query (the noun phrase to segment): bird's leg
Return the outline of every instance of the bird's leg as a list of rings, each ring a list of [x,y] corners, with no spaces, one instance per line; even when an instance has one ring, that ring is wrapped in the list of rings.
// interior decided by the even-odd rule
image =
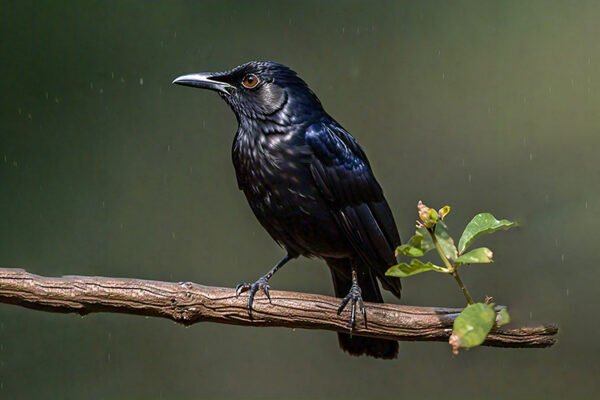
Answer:
[[[352,284],[349,292],[344,298],[339,308],[338,309],[337,314],[340,315],[350,300],[351,302],[351,308],[350,331],[351,335],[355,325],[355,320],[356,304],[358,303],[360,311],[362,312],[365,328],[367,327],[367,320],[366,311],[361,294],[361,290],[358,284],[357,274],[356,270],[352,267]]]
[[[252,319],[252,306],[256,292],[260,289],[262,289],[271,304],[271,297],[270,299],[268,280],[273,276],[275,272],[293,258],[289,254],[284,257],[266,274],[255,282],[251,284],[245,283],[238,284],[236,287],[236,296],[245,291],[249,289],[249,293],[247,306],[250,319]]]

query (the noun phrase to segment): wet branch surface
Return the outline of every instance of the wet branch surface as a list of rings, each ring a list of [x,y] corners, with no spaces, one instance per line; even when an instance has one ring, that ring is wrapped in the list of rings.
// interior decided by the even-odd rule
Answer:
[[[341,299],[320,295],[271,290],[272,305],[263,294],[257,294],[253,308],[253,320],[249,318],[246,306],[247,294],[236,297],[234,289],[205,286],[187,282],[178,283],[147,280],[84,276],[44,277],[29,273],[22,269],[0,268],[0,303],[17,305],[41,311],[86,314],[96,312],[107,312],[142,315],[167,318],[186,325],[207,321],[237,325],[318,329],[342,332],[348,332],[349,306],[339,317],[336,312]],[[451,333],[453,321],[462,309],[450,308],[422,307],[388,304],[366,303],[368,318],[367,328],[358,320],[354,335],[366,336],[406,341],[447,341]],[[536,327],[508,328],[494,328],[484,344],[489,346],[530,348],[552,346],[556,341],[557,325],[550,324]]]

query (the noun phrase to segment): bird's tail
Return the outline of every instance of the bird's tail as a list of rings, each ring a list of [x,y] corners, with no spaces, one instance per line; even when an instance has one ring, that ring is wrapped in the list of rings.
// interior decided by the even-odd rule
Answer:
[[[397,341],[356,336],[352,336],[346,333],[338,333],[339,344],[342,349],[350,354],[355,356],[366,355],[377,358],[388,359],[392,359],[397,357],[399,347]],[[336,297],[345,297],[348,293],[352,285],[351,274],[351,259],[339,259],[333,260],[329,259],[327,262],[331,269]],[[383,303],[383,301],[377,281],[375,277],[368,267],[358,268],[358,282],[362,292],[362,297],[365,302],[372,302]],[[363,323],[360,312],[358,313],[357,324]]]

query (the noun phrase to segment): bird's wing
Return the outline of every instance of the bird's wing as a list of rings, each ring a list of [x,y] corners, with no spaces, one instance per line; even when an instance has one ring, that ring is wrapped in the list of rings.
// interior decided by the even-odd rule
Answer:
[[[323,196],[330,202],[335,219],[356,252],[363,260],[378,276],[386,288],[399,297],[400,293],[399,279],[390,279],[384,275],[387,268],[395,263],[394,249],[400,244],[400,238],[390,209],[385,199],[381,188],[374,176],[364,151],[352,136],[333,121],[329,123],[315,123],[307,129],[305,138],[314,155],[311,161],[310,167],[313,178]]]

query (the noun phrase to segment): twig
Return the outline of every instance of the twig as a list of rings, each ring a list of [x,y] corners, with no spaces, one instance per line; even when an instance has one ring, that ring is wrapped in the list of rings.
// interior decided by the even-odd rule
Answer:
[[[464,283],[460,277],[457,267],[451,264],[450,262],[443,252],[435,234],[434,229],[430,228],[427,228],[433,243],[438,253],[445,265],[447,269],[455,279],[464,295],[467,302],[470,305],[474,303]]]
[[[185,325],[206,321],[240,325],[320,329],[342,332],[348,332],[348,315],[346,310],[339,317],[336,312],[340,300],[322,295],[279,291],[271,291],[272,304],[263,296],[257,296],[254,303],[253,320],[248,315],[245,296],[236,297],[233,289],[203,286],[187,282],[176,283],[135,279],[75,276],[56,278],[38,276],[21,269],[0,268],[0,303],[18,305],[42,311],[78,313],[82,315],[94,312],[112,312],[169,318]],[[406,306],[389,304],[366,303],[369,319],[368,328],[358,323],[353,334],[360,336],[367,336],[407,341],[447,341],[450,335],[453,321],[462,309]],[[543,326],[514,329],[494,329],[483,345],[503,347],[546,347],[555,344],[558,327],[552,324]]]

